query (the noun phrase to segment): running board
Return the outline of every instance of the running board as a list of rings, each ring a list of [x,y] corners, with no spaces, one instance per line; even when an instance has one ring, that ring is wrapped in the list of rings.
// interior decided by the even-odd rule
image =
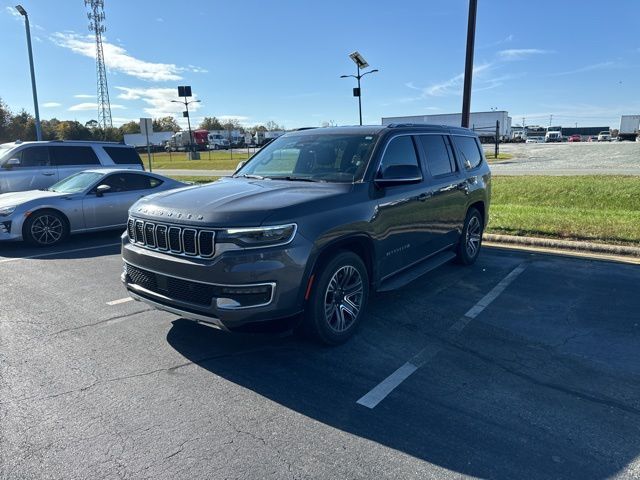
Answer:
[[[399,273],[384,281],[377,290],[379,292],[385,292],[394,290],[402,287],[455,258],[456,254],[450,250],[445,250]]]

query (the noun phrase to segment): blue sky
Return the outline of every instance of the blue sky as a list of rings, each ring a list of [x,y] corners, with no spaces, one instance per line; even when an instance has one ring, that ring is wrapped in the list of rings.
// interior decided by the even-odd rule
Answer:
[[[169,102],[176,97],[176,85],[189,84],[200,101],[191,116],[196,124],[203,116],[233,117],[248,126],[272,120],[289,128],[318,125],[330,121],[340,125],[357,123],[357,100],[350,94],[356,80],[338,78],[342,74],[355,74],[355,66],[347,55],[357,49],[378,72],[363,78],[363,122],[378,125],[382,117],[460,112],[468,0],[408,0],[393,2],[333,0],[318,2],[274,0],[225,1],[105,0],[106,27],[105,46],[112,111],[115,125],[144,116],[180,115],[181,106]],[[518,2],[503,0],[479,0],[472,111],[507,110],[517,125],[525,116],[527,124],[548,125],[551,113],[555,124],[618,127],[620,114],[640,114],[639,80],[640,76],[640,14],[638,0],[619,0],[613,5],[593,0]],[[94,42],[87,29],[86,10],[82,0],[22,0],[31,20],[41,117],[86,121],[96,118]],[[13,8],[15,1],[0,0],[0,30],[4,47],[0,51],[0,63],[5,66],[0,82],[0,96],[14,110],[33,111],[23,20]]]

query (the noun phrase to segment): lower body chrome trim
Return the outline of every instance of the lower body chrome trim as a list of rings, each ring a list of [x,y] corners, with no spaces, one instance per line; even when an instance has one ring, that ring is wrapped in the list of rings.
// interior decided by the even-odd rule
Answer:
[[[156,308],[182,317],[183,318],[205,324],[224,331],[229,331],[227,327],[217,318],[199,314],[187,311],[160,303],[149,298],[150,297],[156,297],[165,298],[169,301],[171,300],[169,299],[149,290],[134,284],[127,284],[128,294],[135,300],[149,304]],[[135,293],[138,292],[143,295]]]

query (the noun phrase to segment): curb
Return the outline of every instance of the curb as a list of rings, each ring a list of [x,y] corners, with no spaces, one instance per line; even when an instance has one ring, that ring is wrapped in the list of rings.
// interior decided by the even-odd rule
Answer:
[[[558,249],[589,253],[595,253],[636,257],[640,258],[640,247],[624,246],[619,245],[603,244],[581,241],[560,240],[543,238],[492,234],[484,233],[483,240],[496,243]]]

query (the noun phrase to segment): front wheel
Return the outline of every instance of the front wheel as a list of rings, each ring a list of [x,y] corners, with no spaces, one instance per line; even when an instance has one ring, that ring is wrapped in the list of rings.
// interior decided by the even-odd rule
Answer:
[[[304,320],[306,332],[312,335],[316,340],[329,345],[335,345],[343,343],[353,335],[363,316],[369,293],[369,280],[367,270],[361,258],[353,252],[344,251],[339,253],[325,264],[319,271],[311,293]]]
[[[482,241],[483,225],[483,219],[478,209],[472,208],[467,213],[460,240],[456,252],[458,262],[464,265],[470,265],[474,263],[479,255]]]
[[[54,211],[40,211],[32,214],[28,217],[23,226],[23,237],[30,244],[41,247],[46,247],[55,245],[63,241],[67,236],[69,232],[68,226],[65,218],[60,214]]]

